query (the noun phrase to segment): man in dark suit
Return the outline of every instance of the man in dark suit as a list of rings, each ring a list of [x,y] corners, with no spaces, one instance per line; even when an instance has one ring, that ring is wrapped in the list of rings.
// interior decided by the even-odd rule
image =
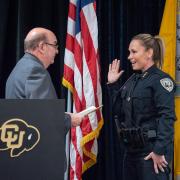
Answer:
[[[33,28],[27,35],[24,41],[24,47],[25,53],[23,57],[18,62],[9,76],[6,85],[6,95],[5,95],[7,99],[57,99],[57,95],[54,88],[51,78],[47,70],[50,64],[54,64],[54,59],[58,51],[57,39],[54,33],[48,29],[42,28]],[[67,132],[71,126],[75,126],[80,125],[83,117],[77,114],[73,113],[68,113],[70,114],[65,114],[65,132]]]

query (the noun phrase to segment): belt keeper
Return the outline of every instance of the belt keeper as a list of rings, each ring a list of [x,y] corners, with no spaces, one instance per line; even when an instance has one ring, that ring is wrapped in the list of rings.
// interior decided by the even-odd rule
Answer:
[[[148,136],[148,138],[153,138],[157,137],[157,135],[156,130],[148,130],[147,134]]]

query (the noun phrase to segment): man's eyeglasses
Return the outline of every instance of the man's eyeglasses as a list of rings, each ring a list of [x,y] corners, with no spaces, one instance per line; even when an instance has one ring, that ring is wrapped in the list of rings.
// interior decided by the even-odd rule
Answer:
[[[59,45],[58,47],[58,44],[53,44],[45,42],[45,44],[52,46],[57,49],[58,49]]]

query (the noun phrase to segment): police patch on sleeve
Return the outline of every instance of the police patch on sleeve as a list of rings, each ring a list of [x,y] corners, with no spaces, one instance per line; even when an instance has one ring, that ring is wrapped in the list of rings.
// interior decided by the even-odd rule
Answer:
[[[174,86],[174,85],[171,79],[169,78],[164,78],[160,80],[161,85],[168,91],[171,92],[173,90]]]

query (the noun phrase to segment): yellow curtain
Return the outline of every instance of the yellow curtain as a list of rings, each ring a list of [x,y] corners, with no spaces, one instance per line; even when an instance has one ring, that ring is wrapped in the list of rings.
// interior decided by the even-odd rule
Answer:
[[[169,74],[175,79],[176,70],[175,65],[176,67],[176,61],[175,57],[176,53],[176,23],[177,9],[177,5],[179,2],[177,3],[177,0],[166,0],[166,2],[164,12],[159,35],[164,39],[166,48],[165,55],[163,70]],[[180,175],[180,97],[176,97],[175,102],[176,110],[177,120],[175,123],[175,128],[174,153],[174,170],[175,176],[178,175]]]
[[[176,3],[177,5],[176,0],[166,0],[166,2],[163,17],[161,24],[160,31],[159,35],[164,39],[165,43],[165,57],[164,61],[163,70],[169,74],[174,78],[175,78],[175,62],[176,44]]]

